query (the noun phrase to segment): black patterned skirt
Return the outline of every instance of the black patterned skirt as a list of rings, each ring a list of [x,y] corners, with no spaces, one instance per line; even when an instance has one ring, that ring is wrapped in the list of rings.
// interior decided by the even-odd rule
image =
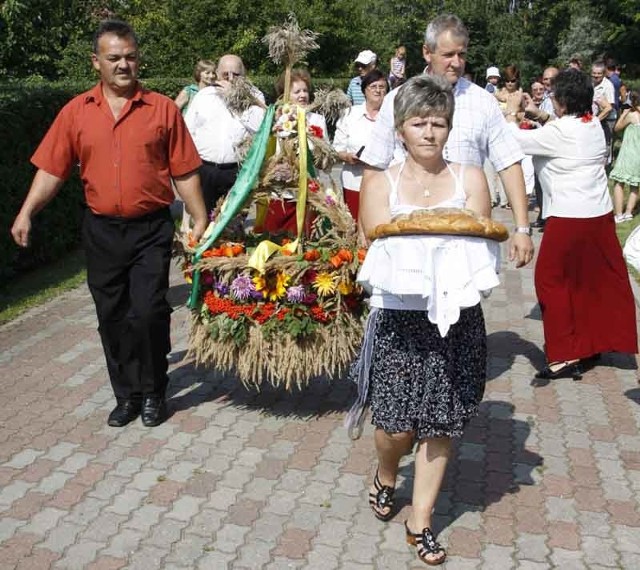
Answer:
[[[429,321],[426,311],[379,310],[376,318],[369,378],[369,400],[373,425],[389,433],[415,431],[417,438],[434,437],[460,437],[468,420],[476,415],[484,393],[486,377],[486,333],[482,310],[479,304],[473,307],[461,310],[459,321],[451,327],[445,339],[440,336],[437,326]]]

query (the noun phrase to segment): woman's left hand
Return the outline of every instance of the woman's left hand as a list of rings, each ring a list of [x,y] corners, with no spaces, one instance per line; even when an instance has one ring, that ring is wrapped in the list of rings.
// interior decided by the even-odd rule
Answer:
[[[523,267],[532,261],[535,249],[533,242],[530,236],[524,233],[515,233],[511,239],[509,259],[516,262],[516,267]]]

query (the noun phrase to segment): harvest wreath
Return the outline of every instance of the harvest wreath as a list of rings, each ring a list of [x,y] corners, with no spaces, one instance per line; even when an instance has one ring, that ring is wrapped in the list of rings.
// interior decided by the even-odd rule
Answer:
[[[248,385],[260,385],[263,380],[288,388],[303,386],[315,376],[341,374],[353,359],[361,343],[365,307],[362,288],[355,281],[366,251],[359,247],[355,224],[347,208],[330,183],[322,184],[316,175],[314,163],[325,169],[333,158],[333,151],[317,132],[306,125],[306,110],[289,104],[286,100],[268,108],[260,129],[254,138],[235,184],[224,201],[213,214],[213,221],[200,244],[184,243],[183,271],[192,288],[189,304],[192,310],[189,352],[197,362],[224,372],[234,371],[242,382]],[[297,235],[258,232],[269,205],[272,200],[295,200]],[[284,26],[271,31],[288,50],[284,56],[287,77],[292,65],[309,46],[310,31],[300,32],[293,17]],[[326,94],[316,98],[335,106],[335,99]],[[302,37],[307,43],[304,47],[292,45]]]

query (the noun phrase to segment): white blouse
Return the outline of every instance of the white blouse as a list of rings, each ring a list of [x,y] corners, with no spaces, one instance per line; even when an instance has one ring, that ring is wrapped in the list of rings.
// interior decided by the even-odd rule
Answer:
[[[597,118],[587,122],[574,116],[565,116],[545,124],[541,129],[521,130],[514,126],[513,131],[524,153],[534,157],[534,166],[543,190],[543,217],[589,218],[601,216],[612,211],[612,203],[608,189],[605,167],[608,151],[601,125]]]
[[[473,307],[494,287],[500,283],[497,274],[500,262],[500,248],[497,242],[478,237],[427,235],[408,236],[391,236],[375,240],[371,245],[358,275],[358,281],[371,295],[370,303],[372,307],[396,310],[416,310],[427,311],[429,320],[437,325],[441,336],[445,337],[450,327],[459,320],[461,308]],[[463,173],[456,177],[450,167],[451,174],[456,178],[456,190],[452,197],[429,208],[425,208],[399,203],[397,185],[403,167],[401,167],[396,181],[391,180],[390,204],[392,216],[418,210],[439,207],[464,208],[466,197],[462,183]]]

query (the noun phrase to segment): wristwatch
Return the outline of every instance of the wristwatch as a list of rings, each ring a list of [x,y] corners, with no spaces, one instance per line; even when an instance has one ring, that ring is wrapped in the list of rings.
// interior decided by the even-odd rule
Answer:
[[[530,236],[532,235],[532,230],[531,226],[516,226],[514,230],[515,233],[521,233],[526,234]]]

